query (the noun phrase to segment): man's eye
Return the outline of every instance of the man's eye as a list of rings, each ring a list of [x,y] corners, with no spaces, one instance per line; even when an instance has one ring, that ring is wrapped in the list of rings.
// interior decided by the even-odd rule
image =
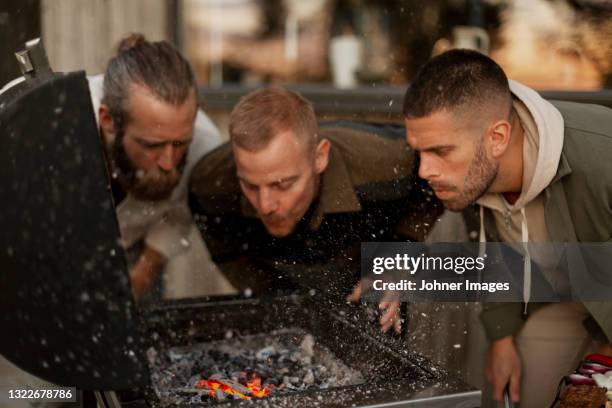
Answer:
[[[442,148],[444,149],[440,149],[436,152],[438,156],[443,157],[447,156],[451,151],[451,149],[449,148]]]
[[[175,141],[171,144],[175,147],[182,147],[186,145],[187,145],[188,142],[186,141]]]
[[[143,147],[147,149],[157,149],[164,145],[163,144],[155,143],[150,143],[142,141],[137,142]]]
[[[279,190],[283,191],[287,190],[293,186],[294,182],[292,181],[287,181],[279,183],[276,185]]]
[[[247,183],[243,181],[242,184],[243,188],[248,189],[246,190],[251,190],[251,191],[256,189],[257,187],[257,186]]]

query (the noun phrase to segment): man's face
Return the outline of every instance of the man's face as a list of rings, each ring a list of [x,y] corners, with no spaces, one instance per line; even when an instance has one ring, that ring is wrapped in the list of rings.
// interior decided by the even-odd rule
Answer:
[[[471,125],[465,121],[459,121],[450,113],[446,111],[440,111],[422,118],[405,119],[407,143],[416,151],[420,153],[419,176],[428,181],[437,196],[443,203],[446,209],[459,212],[486,193],[498,174],[498,163],[488,159],[484,141],[485,129],[476,125]]]
[[[137,198],[156,201],[167,198],[179,183],[185,163],[187,150],[191,142],[197,106],[193,93],[183,104],[176,106],[160,100],[145,88],[134,85],[131,89],[128,105],[128,118],[122,131],[116,133],[111,152],[111,158],[121,174],[120,179],[125,188]]]
[[[237,173],[243,193],[257,212],[268,232],[275,237],[284,237],[292,233],[298,223],[305,214],[318,193],[320,175],[324,170],[327,164],[328,149],[321,146],[330,143],[326,140],[319,142],[316,152],[309,151],[310,147],[302,140],[297,138],[291,131],[285,131],[275,136],[266,147],[258,151],[252,152],[233,144],[233,151],[237,169]],[[319,157],[323,154],[324,158]]]

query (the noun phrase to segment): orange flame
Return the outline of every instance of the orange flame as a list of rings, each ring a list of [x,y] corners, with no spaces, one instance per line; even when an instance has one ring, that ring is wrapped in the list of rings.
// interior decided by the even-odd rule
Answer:
[[[254,372],[250,381],[247,381],[247,386],[251,391],[251,393],[254,397],[261,398],[268,396],[270,391],[267,385],[262,388],[261,385],[261,379]]]
[[[196,388],[208,389],[208,396],[215,398],[216,396],[216,391],[220,390],[224,393],[230,395],[235,395],[244,400],[248,400],[252,398],[264,398],[268,396],[270,392],[268,385],[261,386],[261,378],[254,374],[253,373],[251,380],[247,381],[246,386],[248,390],[248,394],[240,391],[234,386],[232,386],[232,381],[227,381],[216,379],[201,380],[196,384]]]

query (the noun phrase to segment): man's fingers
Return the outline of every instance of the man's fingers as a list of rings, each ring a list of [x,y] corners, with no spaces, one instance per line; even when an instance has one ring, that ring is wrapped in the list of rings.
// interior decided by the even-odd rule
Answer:
[[[399,301],[383,300],[379,303],[379,309],[389,309],[391,308],[395,310],[399,310],[400,303]]]
[[[395,332],[399,334],[401,331],[401,322],[399,316],[399,310],[400,302],[393,300],[382,300],[379,304],[379,309],[384,311],[380,319],[381,330],[386,333],[389,329],[393,328]],[[361,297],[364,287],[370,283],[367,279],[362,279],[353,289],[350,295],[348,295],[346,299],[350,302],[357,302]]]
[[[380,309],[384,310],[384,314],[382,316],[380,320],[381,327],[384,332],[388,331],[393,326],[399,334],[398,324],[401,325],[401,323],[399,320],[399,302],[395,301],[387,302],[389,301],[384,301],[379,304]]]
[[[392,327],[398,335],[401,331],[401,322],[399,318],[392,317],[385,322],[383,323],[381,320],[381,328],[383,332],[388,332]]]
[[[401,318],[398,317],[395,321],[394,324],[394,328],[396,333],[399,334],[401,333],[401,327],[402,321],[401,323]]]
[[[143,278],[139,273],[135,273],[130,276],[132,290],[132,294],[137,301],[145,291],[149,284],[146,278],[147,277]]]
[[[505,387],[508,385],[510,397],[513,402],[519,402],[520,396],[520,370],[516,370],[508,377],[507,375],[500,373],[489,373],[487,376],[493,387],[492,395],[494,400],[503,402]]]
[[[347,296],[347,301],[352,302],[358,302],[361,298],[364,292],[368,290],[372,280],[367,278],[363,278],[354,286],[353,290],[349,296]]]
[[[385,325],[389,323],[392,324],[395,317],[395,313],[393,309],[391,308],[387,308],[381,317],[380,320],[381,325]]]
[[[510,397],[513,402],[519,402],[520,398],[520,371],[516,370],[511,374],[509,387]]]
[[[361,286],[361,282],[354,286],[354,287],[351,293],[347,298],[347,301],[352,302],[358,302],[361,297],[362,290]]]
[[[393,324],[393,322],[391,321],[387,322],[385,324],[381,323],[381,328],[382,332],[386,333],[392,326]]]
[[[498,378],[493,378],[493,383],[492,381],[493,389],[493,393],[492,391],[493,398],[494,400],[499,401],[503,401],[503,395],[504,389],[507,383],[507,378],[501,379],[503,378],[496,377]]]

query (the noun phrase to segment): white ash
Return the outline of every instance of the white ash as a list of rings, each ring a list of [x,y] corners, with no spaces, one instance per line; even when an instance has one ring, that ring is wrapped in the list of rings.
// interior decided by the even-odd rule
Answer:
[[[300,329],[285,329],[265,334],[232,337],[211,342],[160,350],[150,349],[148,353],[151,370],[152,381],[156,393],[163,405],[203,405],[213,404],[217,401],[207,395],[207,391],[195,388],[199,381],[214,378],[226,378],[237,382],[241,372],[256,373],[262,380],[262,384],[272,384],[271,395],[281,395],[313,389],[324,389],[364,383],[364,378],[359,372],[347,366],[324,347],[316,342],[312,335],[306,333]],[[218,395],[220,401],[235,398],[227,395]]]

